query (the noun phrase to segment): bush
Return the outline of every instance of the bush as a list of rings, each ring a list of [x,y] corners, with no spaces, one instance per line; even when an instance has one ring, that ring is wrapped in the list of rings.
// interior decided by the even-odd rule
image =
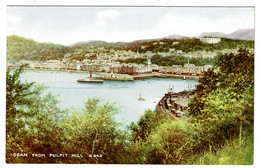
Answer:
[[[182,121],[177,121],[167,120],[169,121],[165,122],[154,129],[149,137],[147,141],[147,153],[147,157],[146,163],[151,164],[181,164],[185,162],[192,154],[192,145],[191,145],[193,142],[192,138],[194,133],[194,127],[190,124],[186,122]]]
[[[206,152],[202,155],[191,159],[185,164],[202,165],[251,165],[253,164],[254,154],[253,135],[251,134],[247,135],[245,134],[242,139],[238,138],[235,139],[231,141],[227,141],[223,147],[219,150],[215,152],[212,151]]]

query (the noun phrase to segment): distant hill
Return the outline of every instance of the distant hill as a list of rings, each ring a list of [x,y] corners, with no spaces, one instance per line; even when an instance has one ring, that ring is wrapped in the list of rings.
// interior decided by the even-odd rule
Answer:
[[[64,46],[59,44],[47,43],[40,43],[31,39],[22,37],[15,35],[10,35],[12,36],[7,36],[7,61],[10,62],[24,59],[28,60],[32,60],[34,59],[39,60],[39,58],[43,59],[43,60],[47,59],[56,58],[56,56],[59,56],[59,52],[65,48],[67,48]]]
[[[188,36],[176,35],[170,35],[163,38],[168,39],[175,39],[186,38]]]
[[[235,39],[246,40],[254,40],[255,38],[255,29],[242,29],[238,30],[234,32],[227,35],[227,38]]]
[[[107,45],[107,42],[106,41],[102,41],[96,40],[98,41],[84,41],[73,43],[75,44],[70,45],[71,47],[75,47],[85,45],[101,46],[103,46]]]
[[[74,43],[71,45],[69,46],[71,47],[88,46],[97,46],[118,47],[131,44],[137,44],[145,42],[156,41],[162,40],[164,38],[160,38],[156,39],[146,39],[136,40],[132,42],[108,42],[99,40],[83,41]]]
[[[159,41],[165,39],[173,39],[171,40],[178,39],[192,38],[209,37],[217,37],[233,39],[242,40],[254,40],[255,37],[254,32],[256,30],[252,29],[241,29],[229,34],[222,33],[224,32],[204,32],[202,33],[198,36],[193,36],[175,35],[171,35],[160,38],[150,39],[142,39],[136,40],[132,42],[109,42],[97,40],[98,41],[88,41],[78,42],[71,45],[69,46],[71,47],[75,47],[87,45],[98,46],[105,46],[118,47],[131,44],[138,44],[146,42],[157,41]]]
[[[204,32],[202,33],[198,36],[188,36],[176,35],[172,35],[164,37],[164,38],[169,39],[178,39],[187,37],[188,38],[192,38],[209,37],[219,37],[232,39],[245,40],[254,40],[255,38],[255,30],[253,29],[241,29],[229,34],[226,34],[222,32]]]
[[[254,40],[255,38],[255,30],[253,29],[242,29],[238,30],[232,33],[228,34],[227,34],[220,32],[208,32],[200,33],[202,34],[198,37],[206,37],[204,36],[211,37],[219,37],[232,39],[245,40]]]
[[[93,41],[85,41],[73,43],[74,44],[70,45],[70,47],[74,47],[87,46],[94,46],[98,47],[102,46],[113,47],[117,47],[128,44],[127,42],[109,42],[98,40],[94,41],[96,40],[91,40]]]
[[[200,34],[199,37],[222,37],[226,38],[228,36],[224,33],[220,32],[204,32]]]

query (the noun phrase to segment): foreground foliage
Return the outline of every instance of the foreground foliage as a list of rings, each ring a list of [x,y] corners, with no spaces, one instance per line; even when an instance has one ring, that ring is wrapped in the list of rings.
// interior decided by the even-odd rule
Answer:
[[[187,163],[188,164],[203,165],[252,165],[254,161],[254,147],[253,142],[254,138],[252,134],[250,135],[243,135],[243,139],[239,138],[231,141],[227,141],[223,147],[219,151],[213,152],[212,151],[206,152],[203,155],[196,158],[194,160],[190,159]]]
[[[117,128],[119,124],[114,122],[113,117],[117,110],[112,103],[101,104],[98,99],[90,99],[86,101],[84,109],[79,113],[67,110],[63,111],[57,107],[58,101],[50,92],[42,96],[42,94],[45,90],[44,86],[33,85],[35,83],[22,83],[19,78],[20,75],[23,71],[19,69],[12,73],[7,70],[7,85],[6,128],[6,159],[7,163],[115,163],[123,149],[124,133],[120,132]],[[83,154],[85,158],[56,158],[48,157],[50,153],[57,154],[63,153],[72,154]],[[17,153],[27,153],[30,157],[13,157]],[[46,156],[41,158],[31,157],[34,154],[46,154]],[[102,155],[102,159],[91,157],[89,155]]]

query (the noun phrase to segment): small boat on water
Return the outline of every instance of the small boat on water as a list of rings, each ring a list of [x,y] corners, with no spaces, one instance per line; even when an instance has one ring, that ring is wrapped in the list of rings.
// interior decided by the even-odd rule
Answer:
[[[145,99],[141,97],[141,93],[140,92],[138,100],[141,101],[145,101]]]
[[[186,76],[185,77],[184,75],[183,80],[186,80]]]

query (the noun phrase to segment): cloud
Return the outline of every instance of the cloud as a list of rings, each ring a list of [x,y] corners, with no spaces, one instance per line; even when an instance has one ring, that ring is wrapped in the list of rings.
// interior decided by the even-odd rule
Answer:
[[[99,12],[96,15],[96,25],[99,27],[104,27],[112,21],[116,20],[117,19],[119,15],[119,11],[115,10],[107,10]]]
[[[171,11],[167,12],[162,18],[162,19],[157,22],[156,26],[151,34],[156,34],[157,31],[157,37],[174,34],[189,36],[195,36],[199,35],[203,32],[216,32],[231,33],[239,29],[248,28],[254,28],[254,12],[253,8],[231,8],[209,7],[198,7],[196,8],[192,7],[187,8],[176,8]]]
[[[7,20],[7,22],[8,20],[7,25],[12,26],[16,26],[20,24],[22,20],[21,17],[20,17],[16,15],[10,14],[9,16],[8,14]]]
[[[7,14],[7,35],[15,34],[36,40],[42,42],[50,42],[66,44],[71,44],[78,41],[99,40],[103,40],[112,42],[121,41],[132,41],[141,39],[158,38],[174,34],[190,36],[196,36],[203,32],[211,32],[209,31],[228,33],[244,28],[254,28],[254,8],[236,7],[237,8],[225,7],[32,7],[8,7]]]

